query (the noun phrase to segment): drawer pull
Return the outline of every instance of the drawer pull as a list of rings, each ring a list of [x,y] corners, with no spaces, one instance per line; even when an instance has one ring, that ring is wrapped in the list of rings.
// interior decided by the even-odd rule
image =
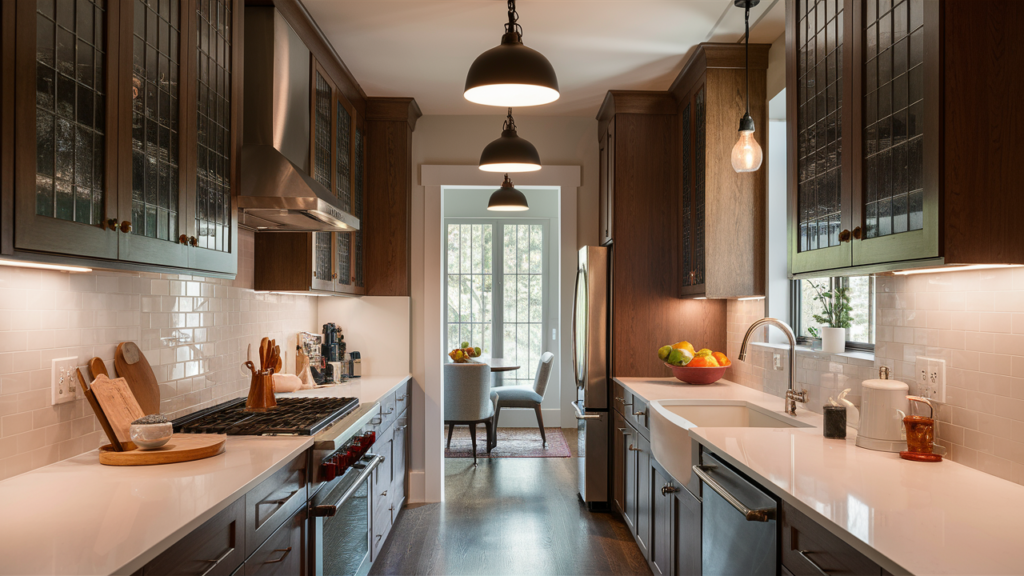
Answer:
[[[394,408],[391,408],[390,410],[382,414],[386,415],[384,416],[394,413]]]
[[[679,491],[679,488],[674,487],[670,483],[661,488],[662,495],[666,495],[671,493],[675,493]]]
[[[638,412],[633,412],[633,415],[636,416],[646,416],[646,411],[636,411]]]
[[[819,565],[810,558],[809,555],[813,551],[803,550],[799,550],[798,552],[801,557],[807,562],[822,576],[829,576],[829,574],[826,570],[822,569]]]
[[[278,558],[274,560],[268,560],[263,563],[265,564],[278,563],[282,562],[285,558],[291,551],[293,547],[289,547],[286,549],[278,549],[273,552],[283,552],[283,554]]]
[[[404,393],[403,395],[396,397],[396,401],[403,401],[406,399],[406,395]]]
[[[641,452],[643,451],[639,448],[634,447],[633,443],[632,445],[631,443],[628,448],[628,450],[633,451]]]
[[[211,566],[200,575],[203,576],[207,576],[223,561],[235,551],[234,547],[230,548],[218,558],[215,560],[204,560],[203,562],[211,563]]]
[[[622,434],[626,435],[630,435],[633,433],[626,428],[618,428],[618,429]]]
[[[624,398],[618,397],[616,397],[615,400],[621,403],[622,403],[623,407],[630,406],[632,406],[632,402],[628,403],[625,402]]]
[[[386,490],[381,493],[382,498],[387,496],[387,490]]]
[[[378,535],[380,534],[376,535],[376,542],[379,542],[382,537],[382,535]]]

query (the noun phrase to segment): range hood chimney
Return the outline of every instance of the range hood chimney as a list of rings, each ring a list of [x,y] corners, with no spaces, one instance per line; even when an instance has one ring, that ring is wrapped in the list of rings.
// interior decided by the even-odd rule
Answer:
[[[239,205],[239,226],[260,231],[316,232],[348,232],[360,229],[359,220],[344,209],[339,199],[309,175],[310,152],[310,52],[282,15],[272,6],[250,6],[245,9],[245,32],[244,77],[243,144],[241,154],[241,175]]]

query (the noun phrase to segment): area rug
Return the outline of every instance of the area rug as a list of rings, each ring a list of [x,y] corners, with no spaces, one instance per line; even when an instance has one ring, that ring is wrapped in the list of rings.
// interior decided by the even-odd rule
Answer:
[[[547,447],[542,444],[538,428],[497,428],[497,445],[489,454],[486,445],[486,428],[482,424],[477,427],[477,458],[569,458],[571,454],[567,441],[559,428],[545,428]],[[473,458],[472,445],[468,425],[459,425],[454,429],[450,448],[445,450],[445,458]],[[444,429],[444,441],[447,442],[447,425]]]

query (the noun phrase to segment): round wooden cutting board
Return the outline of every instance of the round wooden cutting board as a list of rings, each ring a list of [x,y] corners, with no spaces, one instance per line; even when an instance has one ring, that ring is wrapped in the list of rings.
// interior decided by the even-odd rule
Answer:
[[[136,448],[134,444],[128,442],[123,444],[125,451],[117,452],[109,444],[99,448],[99,459],[101,464],[115,466],[133,466],[165,464],[202,459],[217,455],[224,451],[226,435],[220,434],[173,434],[169,442],[160,448],[149,450],[141,450]]]

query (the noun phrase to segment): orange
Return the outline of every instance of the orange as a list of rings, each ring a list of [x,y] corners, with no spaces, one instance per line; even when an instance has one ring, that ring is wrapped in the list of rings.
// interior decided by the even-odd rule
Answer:
[[[676,349],[687,350],[691,355],[695,355],[695,350],[692,344],[684,340],[672,345],[672,347]]]
[[[712,367],[717,366],[717,362],[711,357],[694,357],[687,365],[687,367]]]
[[[716,360],[720,366],[730,366],[731,362],[726,355],[720,352],[714,352],[712,355]]]

